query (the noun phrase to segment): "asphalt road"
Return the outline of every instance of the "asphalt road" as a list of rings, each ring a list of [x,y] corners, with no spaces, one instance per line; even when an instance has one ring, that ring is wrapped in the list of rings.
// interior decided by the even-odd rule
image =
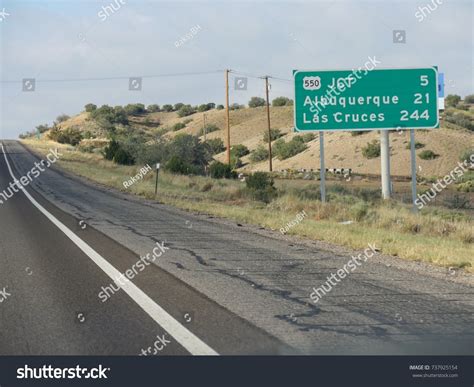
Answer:
[[[89,183],[51,167],[47,169],[27,187],[0,205],[0,354],[81,354],[139,354],[148,348],[156,355],[217,354],[471,354],[473,346],[473,287],[441,277],[382,262],[378,257],[368,261],[336,286],[315,305],[309,300],[311,289],[324,283],[327,276],[342,268],[352,254],[318,244],[298,243],[270,232],[201,215],[195,215]],[[3,141],[6,157],[0,153],[0,193],[17,177],[26,176],[38,159],[17,142]],[[152,252],[158,242],[165,245],[166,251],[104,302],[98,294],[119,274],[133,268],[141,256]]]

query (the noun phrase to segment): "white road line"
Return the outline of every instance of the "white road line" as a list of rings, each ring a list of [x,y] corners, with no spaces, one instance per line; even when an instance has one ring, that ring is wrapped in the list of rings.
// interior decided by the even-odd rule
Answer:
[[[140,289],[130,281],[120,286],[151,318],[164,329],[180,344],[193,355],[217,355],[219,354],[182,325],[149,297]],[[121,273],[104,258],[81,239],[36,201],[21,184],[17,184],[33,205],[41,212],[57,227],[99,267],[114,281],[121,276]],[[14,175],[6,155],[3,143],[0,143],[4,156],[10,174],[14,181],[18,181]]]

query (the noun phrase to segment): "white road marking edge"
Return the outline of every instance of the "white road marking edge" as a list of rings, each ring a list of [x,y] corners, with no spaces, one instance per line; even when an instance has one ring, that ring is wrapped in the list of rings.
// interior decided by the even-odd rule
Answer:
[[[120,287],[159,325],[165,330],[180,344],[193,355],[217,355],[219,354],[182,325],[134,284],[130,280]],[[121,276],[121,273],[104,258],[81,239],[36,201],[21,184],[17,184],[31,203],[57,227],[98,266],[114,281]],[[2,152],[8,167],[11,177],[16,181],[18,180],[14,175],[6,155],[3,143],[1,143]]]

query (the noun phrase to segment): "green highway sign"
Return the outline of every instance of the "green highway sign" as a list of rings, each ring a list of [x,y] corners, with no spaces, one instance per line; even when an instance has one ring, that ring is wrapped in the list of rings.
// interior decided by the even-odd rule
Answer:
[[[431,68],[355,70],[335,71],[294,71],[295,92],[294,111],[294,123],[296,131],[349,130],[388,130],[400,128],[413,129],[439,128],[438,97],[438,79],[437,68]]]

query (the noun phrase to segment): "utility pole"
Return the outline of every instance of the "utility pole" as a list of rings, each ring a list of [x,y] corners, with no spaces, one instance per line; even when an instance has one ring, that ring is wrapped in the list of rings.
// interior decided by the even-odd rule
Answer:
[[[230,124],[229,103],[229,74],[230,70],[226,68],[225,72],[226,90],[226,116],[227,136],[227,162],[230,166]]]
[[[266,91],[266,103],[267,117],[269,141],[268,140],[269,150],[269,171],[272,172],[272,149],[271,128],[270,115],[269,94],[269,90],[268,75],[263,78],[265,79]]]
[[[382,194],[382,199],[391,199],[391,187],[390,164],[390,153],[389,134],[389,130],[381,130],[381,139],[380,143],[381,151],[381,172]]]

